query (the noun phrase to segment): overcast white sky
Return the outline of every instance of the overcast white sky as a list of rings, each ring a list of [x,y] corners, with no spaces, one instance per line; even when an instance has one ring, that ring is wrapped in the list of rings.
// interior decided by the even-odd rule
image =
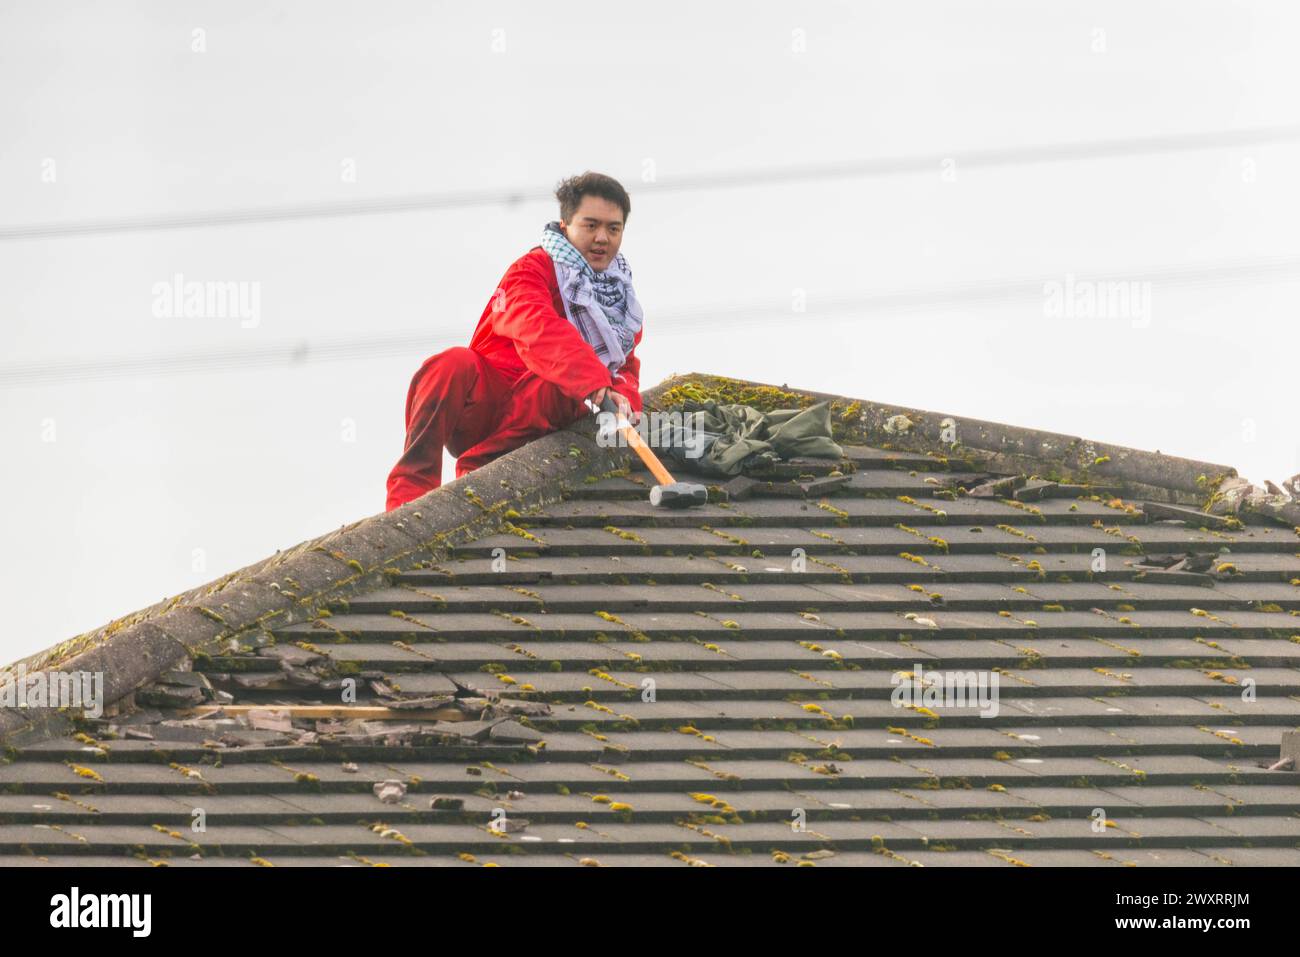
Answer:
[[[537,191],[588,167],[622,178],[634,200],[624,246],[647,317],[640,353],[645,388],[676,372],[705,371],[1042,428],[1234,465],[1256,481],[1300,472],[1295,382],[1300,294],[1300,142],[973,168],[963,162],[975,151],[1292,126],[1300,122],[1300,5],[1278,2],[617,3],[241,2],[65,3],[9,0],[0,9],[0,227],[468,191]],[[552,200],[459,209],[119,234],[0,239],[0,512],[1,660],[27,654],[383,508],[385,477],[403,446],[403,403],[411,375],[426,355],[465,342],[499,277],[557,214]],[[428,337],[405,355],[83,381],[75,363],[361,340],[392,334]],[[261,320],[156,318],[152,287],[174,277],[259,283]],[[1049,316],[1042,283],[1148,275],[1151,309],[1138,315]],[[672,179],[888,158],[919,157],[906,173],[661,192]],[[1031,293],[924,305],[946,289],[1027,281]],[[63,371],[45,383],[18,382],[17,373],[38,362]],[[923,305],[890,310],[870,298],[914,291]]]

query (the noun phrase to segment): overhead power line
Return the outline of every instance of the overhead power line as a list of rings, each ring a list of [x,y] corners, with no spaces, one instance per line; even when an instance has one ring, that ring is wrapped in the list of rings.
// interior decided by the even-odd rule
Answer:
[[[1068,161],[1124,158],[1176,152],[1259,146],[1300,142],[1300,125],[974,150],[955,150],[946,152],[750,170],[735,170],[666,177],[635,184],[639,193],[665,193],[775,185],[805,181],[937,172],[949,160],[960,170]],[[354,216],[511,206],[553,198],[551,187],[528,187],[517,189],[487,189],[363,199],[279,205],[0,226],[0,242],[296,221]]]
[[[288,340],[260,346],[204,348],[185,352],[79,360],[51,360],[0,364],[0,388],[128,378],[245,371],[298,366],[319,362],[427,356],[454,345],[468,344],[472,326],[401,332],[365,337]],[[801,323],[850,314],[885,316],[909,310],[988,305],[1044,300],[1045,283],[1065,283],[1067,275],[1059,273],[1035,278],[975,281],[832,297],[809,296],[805,312],[793,313],[790,299],[771,299],[735,304],[700,305],[654,312],[647,320],[648,330],[668,334],[697,327],[703,321],[737,326],[796,319]],[[1206,287],[1243,285],[1300,280],[1300,258],[1276,258],[1158,267],[1123,273],[1083,273],[1069,277],[1076,283],[1151,283],[1153,287]]]

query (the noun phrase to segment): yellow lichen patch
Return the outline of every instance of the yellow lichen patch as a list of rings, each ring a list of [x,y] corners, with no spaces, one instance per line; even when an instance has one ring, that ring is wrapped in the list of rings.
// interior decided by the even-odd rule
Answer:
[[[1039,507],[1031,504],[1011,499],[1000,499],[1006,505],[1026,512],[1031,514],[1043,521],[1047,521]]]
[[[1093,671],[1104,676],[1123,681],[1131,680],[1133,676],[1132,673],[1120,673],[1112,671],[1104,667],[1093,667]]]
[[[51,795],[59,800],[68,802],[94,814],[100,813],[100,808],[73,797],[63,792],[56,791]]]
[[[1123,652],[1133,657],[1141,657],[1140,651],[1134,648],[1127,647],[1107,639],[1099,638],[1095,638],[1096,641],[1107,646]],[[1126,619],[1119,619],[1123,622]]]
[[[598,678],[628,690],[633,690],[637,689],[637,685],[617,679],[598,668],[591,668],[588,673]]]
[[[833,506],[827,499],[822,499],[816,503],[818,508],[831,513],[841,519],[846,520],[850,517],[848,512]]]
[[[728,802],[713,795],[700,792],[693,792],[688,794],[692,799],[698,802],[707,804],[712,808],[723,814],[735,814],[735,809]]]
[[[99,773],[90,768],[80,766],[67,762],[67,765],[77,776],[98,782],[102,782],[104,779]]]
[[[371,826],[370,830],[385,839],[390,839],[411,847],[415,843],[396,829],[389,826],[385,823],[380,822]]]
[[[698,729],[690,725],[686,725],[677,729],[679,733],[697,736],[702,740],[708,742],[714,742],[715,738],[702,732]]]
[[[689,759],[685,762],[690,765],[706,772],[721,780],[728,781],[740,781],[740,776],[734,773],[711,768],[706,762],[699,760]]]
[[[894,726],[887,726],[886,731],[891,734],[913,740],[923,744],[927,746],[934,747],[933,741],[923,737],[915,735],[903,728]]]
[[[1228,741],[1231,744],[1240,746],[1244,744],[1242,740],[1228,732],[1213,729],[1203,726],[1198,726],[1198,730],[1211,734],[1222,740]]]
[[[833,688],[834,686],[832,682],[815,677],[809,673],[793,671],[796,676],[807,681],[815,683],[828,688]]]
[[[1026,862],[1015,857],[1005,851],[998,849],[989,849],[985,852],[996,858],[1014,866],[1021,867],[1027,867],[1031,866]]]
[[[717,585],[711,582],[701,582],[700,586],[714,591],[725,596],[730,599],[736,601],[743,601],[740,595],[729,592]]]
[[[541,544],[542,540],[525,529],[515,525],[508,521],[504,522],[503,531],[516,535],[529,541]]]
[[[730,543],[742,546],[749,546],[750,544],[747,540],[742,537],[720,530],[708,525],[699,525],[700,531],[705,531],[718,537],[722,538]]]
[[[693,858],[681,851],[674,850],[668,855],[672,858],[683,862],[691,866],[702,867],[710,867],[714,866],[698,858]]]
[[[523,616],[493,609],[493,612],[515,624],[535,629],[539,627]],[[511,650],[533,657],[537,657],[517,646],[513,646]]]
[[[1234,685],[1239,683],[1236,677],[1229,675],[1225,675],[1217,671],[1208,670],[1202,672],[1206,677],[1215,680]]]

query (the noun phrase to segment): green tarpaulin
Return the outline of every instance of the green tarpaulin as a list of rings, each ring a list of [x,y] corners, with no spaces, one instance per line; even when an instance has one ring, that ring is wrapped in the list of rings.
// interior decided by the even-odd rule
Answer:
[[[673,427],[660,431],[660,452],[678,466],[708,475],[733,476],[763,469],[778,461],[796,457],[843,458],[843,449],[832,440],[829,402],[825,401],[800,409],[784,409],[765,412],[742,404],[722,404],[709,400],[702,402],[689,401],[679,410],[683,413],[681,428]]]

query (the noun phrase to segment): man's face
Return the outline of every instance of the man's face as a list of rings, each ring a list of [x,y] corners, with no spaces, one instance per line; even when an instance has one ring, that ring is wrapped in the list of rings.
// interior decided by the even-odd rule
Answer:
[[[559,221],[569,240],[596,272],[602,272],[612,263],[619,250],[623,233],[623,212],[619,205],[603,198],[585,194],[581,200],[571,222]]]

